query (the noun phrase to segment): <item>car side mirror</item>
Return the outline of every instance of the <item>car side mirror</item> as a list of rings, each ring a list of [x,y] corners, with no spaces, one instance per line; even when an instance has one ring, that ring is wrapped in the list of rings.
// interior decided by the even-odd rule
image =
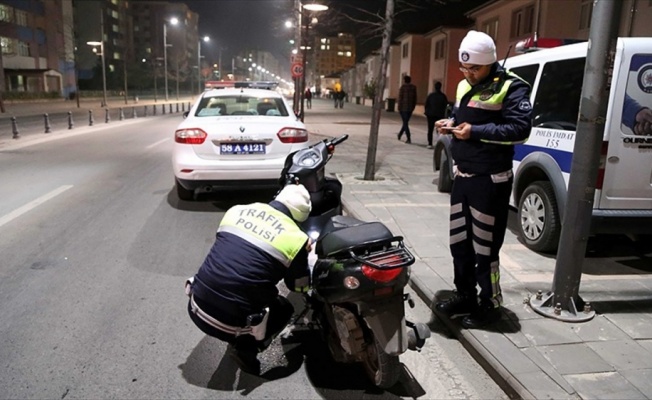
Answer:
[[[188,117],[189,113],[189,111],[184,111],[182,115],[184,119]]]

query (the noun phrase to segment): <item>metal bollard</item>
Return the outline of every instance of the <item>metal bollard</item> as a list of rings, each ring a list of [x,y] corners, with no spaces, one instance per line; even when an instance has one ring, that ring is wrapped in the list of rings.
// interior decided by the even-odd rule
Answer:
[[[185,103],[182,103],[182,112],[185,112]]]
[[[93,114],[92,110],[89,110],[89,126],[93,126],[94,121],[93,118]]]
[[[177,101],[176,106],[176,113],[180,112],[179,111],[179,104]]]
[[[13,136],[11,137],[14,139],[18,139],[20,136],[17,125],[16,117],[12,115],[11,119]]]
[[[132,107],[132,117],[133,119],[137,119],[138,118],[137,115],[136,108],[134,107]]]
[[[119,109],[119,119],[120,121],[124,120],[124,114],[123,109],[121,106]]]
[[[166,109],[165,104],[162,104],[162,114],[166,115],[164,114],[166,114]]]
[[[157,114],[157,109],[156,105],[154,105],[152,106],[153,110],[153,115],[156,116]]]
[[[68,114],[68,129],[73,129],[74,125],[72,112],[69,111],[67,114]]]
[[[172,105],[173,104],[169,103],[169,113],[171,114],[173,112],[172,109]]]
[[[43,115],[44,117],[45,133],[51,133],[51,129],[48,112]]]
[[[146,104],[144,107],[144,117],[147,117],[148,115],[148,107]]]

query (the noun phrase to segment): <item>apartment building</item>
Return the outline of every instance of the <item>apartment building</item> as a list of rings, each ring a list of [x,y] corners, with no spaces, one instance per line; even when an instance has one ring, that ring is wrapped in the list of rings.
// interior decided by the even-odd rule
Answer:
[[[356,58],[356,48],[354,36],[350,34],[341,33],[331,36],[320,36],[315,38],[314,53],[314,63],[315,75],[319,77],[326,76],[346,70],[354,66]]]
[[[20,1],[0,0],[0,42],[2,54],[0,65],[0,79],[1,89],[6,92],[54,92],[67,94],[74,90],[74,61],[72,41],[72,22],[70,18],[72,14],[72,0],[26,0]]]

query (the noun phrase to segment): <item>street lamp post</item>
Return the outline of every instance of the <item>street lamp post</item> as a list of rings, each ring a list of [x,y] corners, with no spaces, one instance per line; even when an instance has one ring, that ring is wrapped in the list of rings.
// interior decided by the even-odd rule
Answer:
[[[103,101],[102,106],[105,107],[107,106],[107,100],[106,77],[105,58],[104,45],[104,41],[103,40],[99,41],[91,41],[87,42],[88,45],[95,46],[100,46],[100,52],[102,68],[103,91]],[[94,48],[94,53],[97,50]]]
[[[201,93],[202,89],[201,88],[201,57],[202,59],[201,52],[201,39],[198,43],[197,63],[198,73],[198,93]],[[204,42],[208,42],[210,41],[210,37],[208,36],[204,36],[203,40]]]
[[[167,101],[169,100],[168,87],[168,81],[167,58],[167,46],[168,48],[167,39],[167,24],[165,21],[163,24],[164,53],[164,71],[165,93],[165,100]],[[178,18],[173,18],[169,20],[172,25],[176,25],[178,21]],[[168,45],[171,46],[173,45]]]

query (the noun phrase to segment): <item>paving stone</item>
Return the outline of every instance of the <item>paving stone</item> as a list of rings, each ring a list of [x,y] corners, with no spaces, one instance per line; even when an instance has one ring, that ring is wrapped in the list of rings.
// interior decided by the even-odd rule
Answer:
[[[590,342],[586,344],[607,362],[614,366],[618,371],[634,369],[652,368],[652,353],[632,339],[627,340],[622,340],[598,342]]]
[[[646,398],[652,398],[652,370],[648,369],[642,369],[640,370],[631,370],[619,371],[621,375],[645,395]]]
[[[576,394],[572,386],[568,385],[571,391],[570,393],[558,386],[556,384],[548,375],[541,371],[532,372],[522,373],[516,372],[514,376],[534,397],[536,399],[576,399],[580,398]]]
[[[537,365],[541,368],[542,371],[560,387],[568,393],[574,393],[574,389],[556,369],[550,362],[550,361],[543,356],[543,354],[534,347],[522,349],[523,354],[525,355]]]
[[[566,375],[565,377],[577,391],[577,392],[582,399],[612,399],[616,400],[635,399],[646,399],[647,397],[621,375],[615,372],[601,373],[580,374]]]
[[[593,319],[587,322],[574,324],[571,329],[584,341],[590,342],[597,341],[603,341],[624,339],[628,338],[627,334],[602,315],[596,315]]]
[[[554,367],[560,374],[578,374],[604,372],[611,372],[615,370],[613,366],[606,362],[596,353],[583,342],[578,344],[571,344],[544,346],[536,347],[541,353]]]
[[[582,340],[573,330],[571,324],[553,319],[549,318],[539,318],[541,319],[525,320],[521,321],[521,325],[523,333],[533,345],[544,345],[565,344],[582,342]]]
[[[629,336],[634,339],[648,339],[652,338],[652,318],[649,314],[631,313],[626,314],[620,313],[610,313],[604,316],[621,329]]]
[[[497,359],[500,364],[506,367],[509,371],[513,373],[517,371],[522,373],[527,372],[534,372],[541,369],[535,364],[525,355],[509,340],[500,332],[495,332],[479,330],[470,330],[465,333],[470,334],[491,354]]]

